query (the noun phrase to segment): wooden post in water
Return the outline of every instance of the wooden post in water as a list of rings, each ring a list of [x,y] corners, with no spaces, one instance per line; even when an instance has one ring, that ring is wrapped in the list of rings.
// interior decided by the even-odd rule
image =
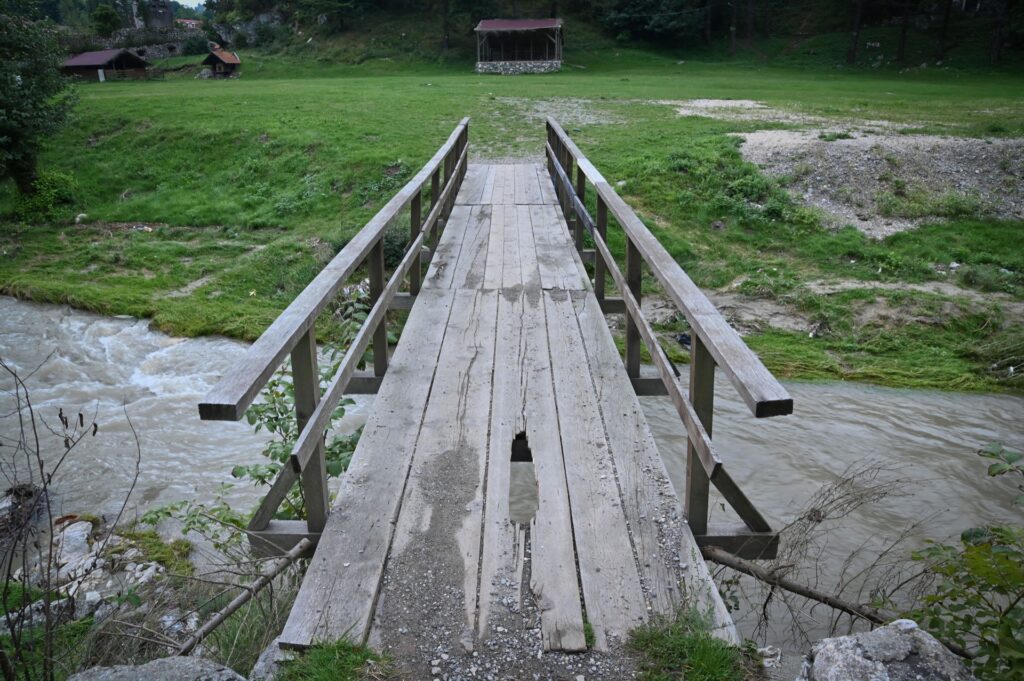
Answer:
[[[371,306],[378,300],[384,289],[385,281],[385,272],[383,248],[383,237],[376,242],[368,256],[370,288],[370,298],[369,302]],[[386,325],[386,313],[374,331],[373,340],[374,372],[375,376],[382,376],[386,373],[388,362],[387,330]]]
[[[600,251],[595,251],[594,274],[594,283],[595,295],[600,302],[605,299],[605,263]],[[603,242],[607,243],[606,239],[607,229],[607,206],[603,198],[597,196],[597,212],[595,229]]]
[[[707,433],[711,438],[713,413],[715,362],[712,356],[695,331],[691,336],[691,349],[689,397],[697,416]],[[692,443],[688,441],[686,490],[685,503],[688,522],[694,535],[702,535],[707,533],[707,525],[709,498],[709,479]]]
[[[641,338],[638,328],[631,315],[626,314],[626,358],[625,363],[627,375],[631,378],[638,378],[640,373],[641,349]],[[638,249],[632,240],[627,238],[626,282],[637,303],[641,303],[642,273],[643,259]]]
[[[418,190],[411,200],[410,207],[410,237],[409,241],[412,245],[419,236],[422,227],[421,202],[422,191]],[[422,272],[421,256],[417,254],[414,259],[410,271],[409,278],[410,294],[414,296],[418,295],[421,286]]]
[[[319,375],[317,361],[315,334],[314,328],[310,327],[298,342],[291,352],[292,370],[295,409],[299,433],[303,429],[319,402],[320,398]],[[322,433],[320,439],[306,467],[302,472],[301,481],[306,510],[308,530],[312,532],[321,532],[325,526],[328,512],[328,491],[326,479],[325,447]]]

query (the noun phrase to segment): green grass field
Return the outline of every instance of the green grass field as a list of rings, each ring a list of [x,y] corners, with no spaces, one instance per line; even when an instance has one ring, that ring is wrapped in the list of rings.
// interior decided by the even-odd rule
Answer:
[[[998,303],[985,309],[925,293],[905,293],[894,303],[917,310],[952,302],[962,310],[948,319],[892,326],[862,327],[853,320],[857,302],[875,282],[920,282],[938,278],[931,264],[955,259],[966,266],[961,285],[1024,298],[1024,225],[971,216],[934,224],[875,243],[851,229],[828,232],[815,214],[794,204],[779,185],[739,158],[737,133],[767,125],[677,116],[674,107],[656,102],[694,98],[749,98],[797,112],[849,120],[882,119],[916,131],[983,137],[1024,137],[1024,75],[959,69],[837,69],[827,66],[766,65],[749,56],[730,62],[623,47],[581,27],[568,52],[569,66],[559,74],[518,77],[476,76],[466,60],[430,61],[400,38],[400,24],[378,26],[372,38],[291,47],[274,53],[243,52],[243,77],[235,81],[199,81],[182,71],[161,81],[81,85],[76,120],[47,147],[42,166],[72,173],[81,187],[75,211],[88,215],[80,224],[25,225],[8,219],[0,225],[0,289],[7,293],[99,311],[150,317],[161,330],[188,335],[219,333],[252,340],[440,144],[461,117],[471,116],[471,151],[480,157],[539,156],[544,139],[543,114],[553,112],[611,182],[626,182],[618,189],[701,286],[717,289],[742,279],[744,292],[783,301],[826,325],[830,332],[817,337],[770,330],[750,335],[750,343],[781,376],[864,380],[894,385],[982,390],[1021,387],[988,368],[1024,350],[1020,324],[1003,324]],[[825,296],[807,292],[805,282],[829,277],[864,281],[863,289]],[[9,214],[15,199],[12,186],[0,187],[0,212]],[[707,227],[716,219],[728,226],[718,232]]]

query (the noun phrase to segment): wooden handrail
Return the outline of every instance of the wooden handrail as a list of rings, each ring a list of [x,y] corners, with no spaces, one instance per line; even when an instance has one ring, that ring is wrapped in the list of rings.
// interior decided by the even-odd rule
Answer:
[[[629,241],[638,251],[670,299],[686,318],[692,330],[714,358],[716,365],[722,368],[753,414],[758,418],[791,414],[794,404],[788,392],[767,369],[699,288],[651,233],[631,208],[622,199],[572,141],[557,122],[549,117],[546,123],[558,142],[594,186],[600,199],[622,227]],[[594,223],[575,194],[571,201],[573,212],[584,215],[583,224],[592,230]],[[554,165],[561,169],[567,181],[568,174],[558,161],[558,153],[553,148]]]
[[[431,181],[435,199],[438,191],[436,176],[444,161],[446,168],[442,181],[446,187],[454,176],[448,161],[468,128],[469,118],[464,118],[425,166],[377,213],[292,302],[251,347],[237,368],[226,376],[207,394],[199,405],[199,413],[202,420],[239,420],[284,359],[311,328],[320,314],[349,277],[364,261],[372,249],[378,245],[390,223],[420,194],[427,181]]]

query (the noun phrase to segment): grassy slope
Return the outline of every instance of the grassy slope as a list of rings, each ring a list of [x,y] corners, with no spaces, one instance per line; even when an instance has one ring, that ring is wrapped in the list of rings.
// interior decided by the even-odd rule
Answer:
[[[675,116],[674,109],[649,102],[694,97],[755,99],[804,112],[905,122],[908,128],[971,135],[1024,135],[1023,78],[1014,73],[955,70],[833,69],[816,48],[777,46],[779,64],[818,58],[818,69],[767,66],[748,54],[728,64],[712,60],[716,49],[679,55],[628,48],[606,40],[583,25],[568,22],[570,67],[560,74],[514,78],[475,76],[460,51],[445,63],[427,59],[436,40],[415,17],[380,20],[327,43],[319,39],[270,54],[244,53],[243,79],[213,82],[170,76],[166,81],[82,86],[78,119],[48,148],[43,165],[73,172],[82,186],[80,209],[89,214],[84,226],[0,226],[0,284],[6,292],[108,312],[152,317],[160,328],[182,334],[222,333],[252,340],[274,318],[324,263],[434,150],[461,115],[471,115],[474,149],[486,155],[536,154],[543,144],[543,127],[529,102],[581,98],[601,122],[576,120],[573,106],[560,113],[580,145],[611,180],[627,179],[621,190],[700,285],[717,287],[747,275],[751,293],[790,297],[833,329],[824,339],[769,332],[750,338],[772,368],[790,376],[855,378],[893,384],[988,389],[996,384],[982,373],[993,357],[976,355],[974,347],[1020,338],[1019,330],[995,333],[988,315],[965,315],[960,321],[892,329],[855,329],[849,313],[857,292],[827,297],[808,295],[800,282],[829,275],[873,281],[933,279],[929,264],[947,259],[1015,273],[997,286],[1021,295],[1021,224],[939,224],[881,243],[869,242],[851,229],[832,235],[739,157],[731,133],[744,130],[744,124]],[[168,295],[197,280],[203,283],[188,295]],[[730,225],[720,233],[707,228],[716,218]],[[914,297],[906,305],[932,306],[928,297]],[[153,232],[131,228],[136,223],[153,225]]]

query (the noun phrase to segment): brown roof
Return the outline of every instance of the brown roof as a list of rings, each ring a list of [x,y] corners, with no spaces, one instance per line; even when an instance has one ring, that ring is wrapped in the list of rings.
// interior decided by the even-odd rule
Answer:
[[[130,61],[140,63],[140,65],[149,65],[145,61],[127,50],[120,48],[115,48],[97,51],[87,52],[71,57],[64,62],[64,67],[102,67],[121,56],[127,55]]]
[[[226,64],[239,64],[241,63],[237,53],[232,52],[222,49],[213,49],[204,62],[205,63],[209,62],[211,57],[213,57]]]
[[[503,32],[526,31],[559,28],[562,24],[562,20],[555,18],[548,18],[546,19],[489,19],[481,20],[475,29],[478,32]]]

